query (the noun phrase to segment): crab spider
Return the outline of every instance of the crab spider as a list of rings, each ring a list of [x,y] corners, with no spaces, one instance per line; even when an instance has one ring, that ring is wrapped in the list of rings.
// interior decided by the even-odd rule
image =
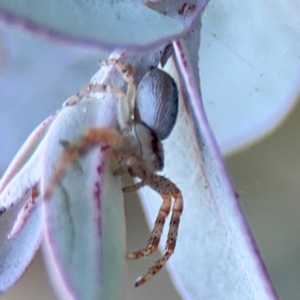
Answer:
[[[138,177],[141,181],[132,186],[123,188],[123,192],[131,192],[147,185],[160,194],[163,200],[150,238],[147,245],[144,249],[127,254],[127,259],[138,259],[149,255],[157,250],[166,218],[170,212],[173,198],[174,201],[171,216],[170,226],[164,254],[148,271],[147,273],[136,281],[135,285],[138,286],[146,282],[162,268],[173,253],[175,248],[180,218],[183,208],[183,201],[181,193],[177,186],[168,179],[155,173],[163,169],[164,160],[162,140],[168,137],[172,130],[176,120],[178,108],[178,91],[174,80],[165,72],[156,68],[151,68],[144,76],[137,89],[134,82],[135,70],[129,65],[125,65],[120,60],[102,60],[101,65],[114,65],[122,75],[127,85],[126,93],[117,87],[108,85],[92,84],[87,85],[76,95],[65,101],[64,106],[75,105],[84,97],[93,99],[94,94],[106,92],[114,94],[121,99],[118,103],[118,115],[119,129],[105,128],[90,128],[80,137],[74,141],[60,141],[64,149],[51,178],[50,183],[42,193],[44,200],[51,200],[54,190],[61,181],[71,165],[75,163],[93,147],[98,146],[109,146],[109,156],[117,163],[113,174],[119,175],[127,172],[133,177]],[[23,215],[33,207],[35,198],[31,197],[23,208]],[[17,222],[15,232],[19,232],[24,222]]]
[[[133,177],[137,177],[142,181],[132,186],[123,188],[123,192],[130,192],[147,185],[159,193],[163,200],[156,221],[146,248],[127,254],[127,259],[138,259],[149,255],[157,250],[166,218],[171,210],[171,200],[174,199],[169,231],[164,255],[150,268],[146,274],[138,279],[134,285],[138,286],[146,282],[162,268],[173,253],[175,248],[180,218],[183,208],[183,201],[181,193],[177,186],[168,179],[155,173],[163,168],[164,161],[162,140],[170,134],[175,124],[178,108],[178,92],[176,84],[172,78],[165,72],[156,68],[151,68],[145,75],[136,90],[134,82],[134,71],[130,65],[124,65],[118,60],[103,60],[99,62],[103,65],[113,64],[122,75],[127,85],[126,95],[118,88],[113,86],[93,84],[85,86],[78,94],[67,101],[66,106],[75,104],[84,96],[99,92],[107,92],[114,93],[121,98],[118,109],[119,131],[107,128],[91,128],[82,136],[71,144],[67,144],[58,167],[53,175],[52,182],[46,192],[46,198],[50,198],[53,190],[63,176],[69,166],[93,147],[99,145],[110,145],[110,154],[117,163],[115,174],[122,174],[127,172]]]

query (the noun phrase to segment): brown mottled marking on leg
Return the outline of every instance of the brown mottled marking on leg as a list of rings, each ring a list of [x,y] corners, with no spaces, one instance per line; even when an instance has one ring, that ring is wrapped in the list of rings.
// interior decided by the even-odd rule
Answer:
[[[94,93],[99,92],[97,93],[105,92],[113,94],[122,99],[126,98],[124,92],[120,89],[118,87],[109,85],[101,84],[88,84],[82,91],[82,95],[80,95],[81,98],[87,94]]]
[[[159,193],[159,194],[164,195],[168,195],[173,196],[181,193],[180,191],[174,183],[165,177],[160,175],[154,174],[147,179],[146,184]]]
[[[106,66],[109,65],[114,65],[117,69],[122,75],[123,76],[125,81],[130,84],[133,84],[134,82],[133,76],[136,75],[137,71],[137,70],[133,68],[130,64],[126,64],[122,63],[119,59],[108,59],[106,60],[101,60],[99,61],[100,65]]]
[[[127,253],[127,259],[138,259],[143,257],[148,256],[157,250],[158,246],[166,219],[170,211],[171,205],[171,197],[169,196],[163,196],[163,202],[159,210],[159,212],[156,221],[146,248],[141,250],[130,253]]]
[[[83,135],[77,139],[74,143],[70,143],[65,141],[61,141],[64,148],[61,158],[53,174],[52,178],[48,187],[45,192],[44,196],[45,200],[51,198],[54,190],[57,185],[62,179],[70,166],[79,159],[83,156],[92,148],[98,145],[103,145],[114,146],[121,142],[122,137],[119,132],[113,129],[103,128],[91,128]]]
[[[31,188],[31,201],[34,202],[35,202],[36,198],[40,196],[40,189],[39,184],[37,184]]]
[[[133,110],[135,106],[136,89],[134,81],[134,77],[137,73],[137,70],[133,68],[130,64],[123,64],[120,60],[116,59],[109,59],[105,60],[101,60],[99,61],[100,65],[105,65],[103,66],[110,65],[114,65],[117,69],[122,75],[124,79],[127,83],[128,84],[127,86],[126,97],[131,110]]]
[[[117,87],[115,86],[108,85],[102,84],[93,84],[93,83],[85,86],[75,95],[70,97],[64,104],[64,106],[69,106],[74,105],[80,101],[81,101],[83,97],[86,97],[90,95],[88,94],[95,93],[99,93],[104,92],[113,94],[122,99],[125,99],[125,95],[123,91]]]
[[[174,201],[171,218],[166,247],[164,254],[148,271],[145,275],[137,279],[135,285],[136,287],[142,285],[152,277],[163,267],[174,252],[176,245],[177,238],[180,219],[183,209],[183,200],[181,192],[170,180],[162,176],[158,175],[153,175],[150,180],[147,184],[152,188],[161,194],[163,198],[168,196],[174,198]]]

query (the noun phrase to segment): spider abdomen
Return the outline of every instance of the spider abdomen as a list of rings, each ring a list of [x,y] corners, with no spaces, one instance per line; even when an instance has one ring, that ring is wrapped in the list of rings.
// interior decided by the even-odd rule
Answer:
[[[136,118],[143,123],[153,131],[159,140],[162,140],[168,137],[172,130],[175,124],[178,112],[178,91],[177,86],[173,78],[167,73],[157,68],[152,68],[144,77],[138,86],[136,100]]]

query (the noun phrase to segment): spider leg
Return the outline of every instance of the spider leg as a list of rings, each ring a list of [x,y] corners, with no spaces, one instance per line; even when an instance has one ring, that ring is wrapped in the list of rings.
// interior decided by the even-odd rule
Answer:
[[[167,196],[163,196],[163,202],[159,210],[158,215],[156,219],[154,227],[152,231],[151,236],[145,249],[143,249],[138,251],[127,253],[127,259],[137,259],[148,256],[157,250],[158,246],[166,219],[170,211],[171,207],[171,197]]]
[[[121,129],[122,128],[126,127],[133,113],[133,108],[130,108],[128,102],[128,94],[125,95],[121,89],[116,86],[111,86],[111,85],[91,83],[85,86],[75,95],[69,98],[64,102],[63,107],[70,106],[74,105],[81,101],[83,97],[92,97],[93,94],[106,92],[106,93],[110,93],[124,101],[118,101],[118,118]],[[135,98],[135,92],[134,95]]]
[[[32,187],[30,191],[31,194],[29,198],[21,209],[19,213],[18,214],[16,222],[14,224],[12,229],[8,235],[8,239],[14,238],[15,237],[20,233],[27,223],[28,220],[32,215],[40,203],[39,198],[40,194],[40,190],[39,183]]]
[[[139,258],[148,255],[157,249],[160,239],[165,220],[170,211],[171,201],[172,197],[174,200],[171,217],[169,230],[165,250],[163,256],[150,268],[146,274],[139,278],[135,283],[135,287],[142,285],[152,277],[163,267],[174,252],[177,238],[180,219],[183,209],[183,200],[181,192],[174,183],[173,183],[168,179],[162,176],[153,174],[147,184],[162,196],[163,200],[156,222],[146,249],[129,254],[127,254],[127,258]]]
[[[101,60],[99,61],[100,65],[106,66],[109,65],[114,65],[123,77],[123,78],[127,84],[126,98],[127,100],[128,105],[129,113],[128,113],[131,118],[133,118],[135,105],[136,91],[136,87],[134,81],[134,77],[132,76],[136,75],[136,70],[129,64],[125,64],[120,61],[121,60],[115,59],[109,59],[105,60]],[[125,112],[123,107],[119,107],[120,111],[119,115]]]
[[[129,192],[133,192],[139,189],[144,186],[145,186],[145,182],[143,181],[141,181],[133,185],[129,186],[123,187],[122,191],[127,193]]]
[[[99,145],[107,145],[111,147],[115,146],[121,142],[122,138],[119,132],[113,129],[105,128],[90,128],[80,137],[72,143],[65,141],[61,141],[62,146],[63,144],[64,150],[58,164],[54,172],[49,185],[45,192],[44,197],[46,199],[51,199],[54,189],[63,178],[69,167],[86,154],[92,148]]]
[[[114,65],[117,69],[122,75],[124,79],[129,85],[132,84],[134,85],[134,80],[133,76],[136,75],[136,71],[130,64],[126,64],[122,63],[119,59],[108,59],[104,60],[104,59],[99,61],[99,64],[103,66]]]
[[[81,101],[83,97],[89,97],[94,93],[100,93],[105,92],[113,94],[122,99],[126,99],[126,97],[123,91],[117,87],[115,86],[100,84],[90,83],[92,84],[88,84],[81,89],[77,94],[72,96],[65,101],[62,107],[74,105]]]

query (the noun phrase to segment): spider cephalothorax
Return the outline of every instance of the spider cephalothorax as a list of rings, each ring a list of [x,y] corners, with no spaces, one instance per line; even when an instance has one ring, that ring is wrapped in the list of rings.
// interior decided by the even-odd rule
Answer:
[[[115,173],[120,174],[127,171],[132,176],[144,179],[149,175],[163,168],[163,149],[161,141],[156,136],[148,127],[141,123],[132,123],[130,126],[125,128],[121,131],[122,139],[121,143],[112,148],[112,152],[117,156],[118,164]]]

